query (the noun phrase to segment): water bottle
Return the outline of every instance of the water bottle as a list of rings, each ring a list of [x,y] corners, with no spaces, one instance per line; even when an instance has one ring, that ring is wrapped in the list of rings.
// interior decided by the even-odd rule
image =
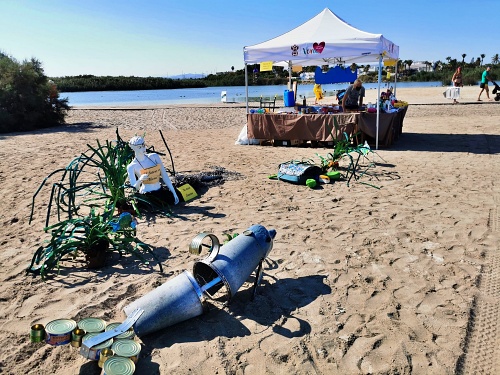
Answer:
[[[365,139],[365,141],[363,145],[363,149],[361,150],[364,155],[365,155],[371,150],[369,145]]]

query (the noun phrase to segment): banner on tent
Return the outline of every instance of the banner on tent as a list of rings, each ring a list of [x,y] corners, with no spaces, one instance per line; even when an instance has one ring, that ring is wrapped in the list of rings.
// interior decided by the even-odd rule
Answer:
[[[260,65],[260,70],[261,72],[266,71],[272,71],[273,67],[273,62],[271,61],[267,61],[265,62],[261,62]]]
[[[357,70],[353,72],[349,67],[345,68],[338,66],[330,69],[325,73],[323,73],[322,68],[318,66],[315,71],[315,83],[320,84],[328,84],[339,83],[354,82],[357,78]]]

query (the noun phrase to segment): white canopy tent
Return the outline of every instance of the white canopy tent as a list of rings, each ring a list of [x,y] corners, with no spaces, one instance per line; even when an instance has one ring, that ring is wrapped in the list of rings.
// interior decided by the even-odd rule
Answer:
[[[380,34],[369,33],[355,28],[337,16],[330,9],[325,8],[322,12],[298,27],[282,35],[259,44],[244,47],[246,98],[246,105],[248,114],[248,76],[247,65],[271,61],[277,66],[287,66],[290,72],[292,64],[305,66],[339,64],[361,63],[378,61],[379,65],[378,84],[378,97],[380,97],[380,91],[382,64],[383,59],[399,59],[399,47]],[[379,110],[378,108],[376,125],[377,129],[376,146],[378,150]]]

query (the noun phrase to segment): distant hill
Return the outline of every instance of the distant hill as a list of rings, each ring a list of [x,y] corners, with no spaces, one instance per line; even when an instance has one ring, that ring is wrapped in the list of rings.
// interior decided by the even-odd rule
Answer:
[[[164,76],[164,78],[177,79],[195,79],[204,78],[205,76],[204,74],[188,73],[186,74],[184,74],[172,76]]]

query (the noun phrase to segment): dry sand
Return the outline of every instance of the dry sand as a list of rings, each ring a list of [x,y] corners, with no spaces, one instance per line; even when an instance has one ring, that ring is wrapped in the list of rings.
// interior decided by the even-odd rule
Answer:
[[[242,232],[254,223],[277,230],[274,246],[265,265],[263,283],[254,301],[250,300],[250,283],[245,283],[228,307],[212,309],[209,313],[139,339],[143,347],[135,374],[452,374],[457,373],[500,374],[500,184],[500,102],[475,103],[478,87],[465,87],[460,101],[472,104],[453,105],[442,96],[443,88],[421,89],[398,89],[398,98],[410,102],[401,137],[390,149],[379,149],[373,174],[349,185],[341,181],[315,189],[267,179],[283,161],[327,155],[328,149],[234,145],[245,122],[245,109],[240,105],[231,105],[94,110],[72,109],[66,126],[41,131],[0,135],[0,182],[2,186],[0,302],[0,374],[100,374],[96,362],[85,360],[74,347],[29,343],[30,325],[62,318],[100,317],[109,322],[124,320],[123,307],[191,267],[197,257],[187,252],[191,240],[202,231],[221,237],[224,232]],[[36,201],[34,223],[28,224],[32,196],[44,178],[87,149],[86,144],[115,139],[116,127],[124,139],[146,132],[146,142],[166,152],[158,130],[162,130],[174,157],[176,171],[185,174],[209,171],[216,165],[242,176],[209,188],[198,199],[175,206],[173,218],[155,217],[139,220],[138,237],[155,246],[165,271],[162,275],[154,261],[149,268],[128,257],[111,256],[106,267],[97,271],[86,270],[79,261],[64,261],[61,273],[45,282],[24,273],[36,248],[47,238],[42,229],[52,180],[45,187]],[[375,93],[370,90],[366,101],[375,101]],[[374,184],[378,189],[359,182]]]

